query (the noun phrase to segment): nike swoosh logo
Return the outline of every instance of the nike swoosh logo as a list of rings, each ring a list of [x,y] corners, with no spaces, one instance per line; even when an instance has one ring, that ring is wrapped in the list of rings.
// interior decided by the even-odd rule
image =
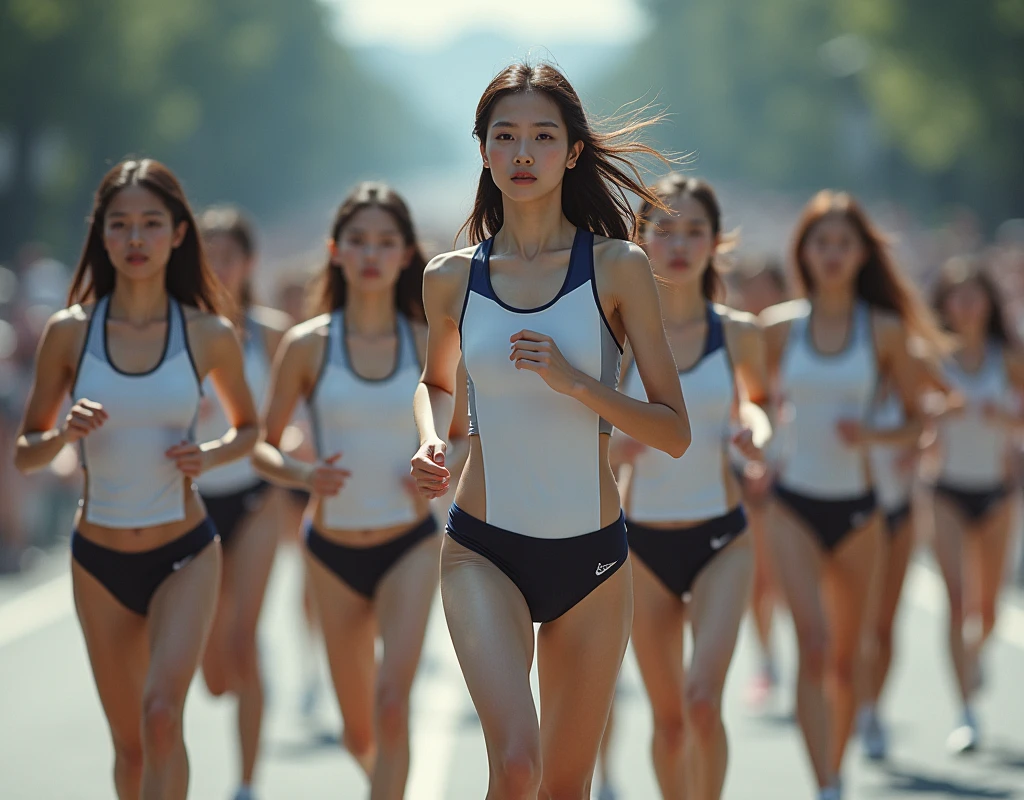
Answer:
[[[617,564],[617,561],[606,564],[601,564],[599,563],[595,571],[595,576],[601,576],[610,569]]]
[[[188,563],[195,557],[191,555],[187,557],[173,563],[172,568],[173,571],[178,571],[188,564]]]
[[[709,542],[712,550],[719,550],[729,543],[733,537],[729,535],[713,538]]]

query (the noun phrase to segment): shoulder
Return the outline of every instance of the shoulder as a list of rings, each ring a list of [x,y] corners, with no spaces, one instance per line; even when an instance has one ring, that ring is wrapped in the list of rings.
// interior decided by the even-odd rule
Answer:
[[[641,268],[650,273],[650,266],[647,256],[640,246],[631,242],[594,235],[594,262],[595,270],[613,278],[636,275],[636,270]]]
[[[771,306],[763,310],[759,316],[760,324],[765,330],[780,329],[787,329],[789,324],[798,319],[805,318],[810,314],[810,303],[805,299],[800,298]]]
[[[440,254],[431,259],[425,268],[424,277],[424,282],[436,286],[442,286],[448,284],[457,284],[461,281],[465,281],[471,265],[476,246],[472,246]]]
[[[326,338],[330,325],[332,314],[324,313],[289,328],[284,335],[282,341],[282,346],[290,350],[295,350],[315,346]]]
[[[94,305],[84,305],[77,304],[58,311],[49,317],[41,337],[40,348],[52,353],[74,354],[83,347]]]
[[[292,318],[287,314],[278,310],[263,306],[252,306],[249,310],[249,316],[253,323],[265,333],[271,333],[284,334],[292,325]]]
[[[739,336],[761,336],[762,330],[757,317],[753,314],[715,303],[712,307],[722,320],[723,328],[729,333]]]

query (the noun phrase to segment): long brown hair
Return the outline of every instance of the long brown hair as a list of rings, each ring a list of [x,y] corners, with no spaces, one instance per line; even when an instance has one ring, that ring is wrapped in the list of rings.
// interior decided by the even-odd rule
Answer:
[[[220,235],[230,238],[240,249],[246,259],[251,260],[256,256],[256,239],[253,226],[248,216],[235,206],[222,205],[207,208],[199,215],[198,224],[201,235],[205,239]],[[245,312],[253,306],[254,298],[251,276],[242,283],[238,300],[239,310]]]
[[[662,202],[646,185],[632,156],[649,156],[668,164],[670,160],[636,138],[638,133],[663,119],[663,113],[644,119],[642,109],[626,120],[623,128],[607,133],[598,132],[592,127],[577,93],[563,74],[552,65],[543,62],[533,65],[519,61],[502,70],[487,86],[477,105],[473,134],[482,145],[486,142],[487,130],[496,104],[505,96],[530,91],[541,92],[556,103],[567,127],[569,147],[582,141],[583,149],[573,169],[566,171],[563,178],[561,203],[564,215],[574,226],[611,238],[638,241],[639,224],[626,193],[631,193],[658,208],[663,208]],[[469,244],[476,244],[497,233],[503,225],[502,195],[488,168],[482,168],[473,209],[455,238],[467,231]]]
[[[97,300],[113,292],[116,280],[116,272],[104,245],[103,231],[106,213],[113,198],[127,186],[140,186],[158,196],[170,212],[175,227],[184,221],[187,225],[186,235],[181,244],[172,251],[166,267],[165,278],[166,292],[180,302],[216,314],[224,314],[230,304],[225,291],[206,261],[196,222],[180,182],[166,166],[152,159],[127,159],[114,166],[103,178],[95,194],[86,241],[69,289],[68,305]]]
[[[972,282],[978,285],[988,299],[990,310],[986,328],[986,336],[1004,346],[1009,345],[1012,341],[1009,329],[1004,320],[1003,307],[999,291],[983,260],[977,257],[955,257],[947,261],[933,290],[932,305],[941,322],[946,329],[953,332],[946,316],[946,304],[950,295],[958,287]]]
[[[666,207],[670,201],[684,197],[691,197],[702,206],[710,222],[713,238],[717,238],[722,232],[722,212],[717,196],[710,184],[703,180],[686,176],[679,172],[672,172],[658,180],[651,188],[652,192]],[[707,300],[716,301],[724,295],[725,287],[716,265],[716,253],[712,253],[702,277],[702,293]],[[650,217],[656,209],[655,205],[644,198],[638,214],[642,231],[647,227]]]
[[[947,349],[949,342],[939,328],[932,313],[918,292],[894,262],[886,238],[874,225],[858,202],[848,193],[829,190],[822,190],[814,196],[804,208],[794,234],[792,257],[799,283],[806,294],[813,292],[814,282],[804,255],[805,245],[816,226],[827,217],[841,217],[854,228],[868,254],[855,279],[855,294],[871,306],[895,312],[901,319],[909,332],[941,349]]]
[[[408,318],[419,321],[426,321],[422,303],[422,281],[426,262],[416,235],[410,211],[401,196],[385,183],[367,181],[358,184],[344,200],[335,214],[330,233],[331,241],[338,242],[345,227],[359,211],[371,207],[377,207],[389,213],[394,219],[402,235],[405,246],[412,248],[412,256],[408,264],[401,272],[395,287],[395,308]],[[347,295],[347,283],[342,269],[328,260],[319,279],[314,283],[313,293],[318,313],[327,313],[345,306]]]

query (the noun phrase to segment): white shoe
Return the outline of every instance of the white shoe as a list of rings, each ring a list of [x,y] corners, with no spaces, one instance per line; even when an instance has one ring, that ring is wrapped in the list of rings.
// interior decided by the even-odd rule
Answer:
[[[977,721],[972,710],[967,707],[964,711],[960,725],[952,731],[947,740],[947,747],[953,754],[964,754],[976,751],[979,743],[979,733]]]
[[[841,800],[841,791],[837,784],[819,789],[818,800]]]
[[[859,727],[863,749],[868,758],[875,761],[880,761],[885,759],[887,755],[887,735],[876,712],[872,709],[862,709]]]
[[[255,795],[251,787],[243,786],[239,788],[234,796],[233,800],[255,800]]]
[[[617,800],[618,796],[612,785],[608,783],[603,783],[597,795],[597,800]]]

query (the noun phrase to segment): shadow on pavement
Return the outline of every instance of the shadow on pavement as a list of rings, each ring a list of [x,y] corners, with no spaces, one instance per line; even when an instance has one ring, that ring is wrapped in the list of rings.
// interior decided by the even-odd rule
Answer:
[[[984,786],[939,775],[930,775],[920,771],[914,771],[893,766],[885,769],[890,781],[889,789],[896,792],[911,794],[933,794],[954,797],[989,798],[993,800],[1016,798],[1022,796],[1012,789]]]

